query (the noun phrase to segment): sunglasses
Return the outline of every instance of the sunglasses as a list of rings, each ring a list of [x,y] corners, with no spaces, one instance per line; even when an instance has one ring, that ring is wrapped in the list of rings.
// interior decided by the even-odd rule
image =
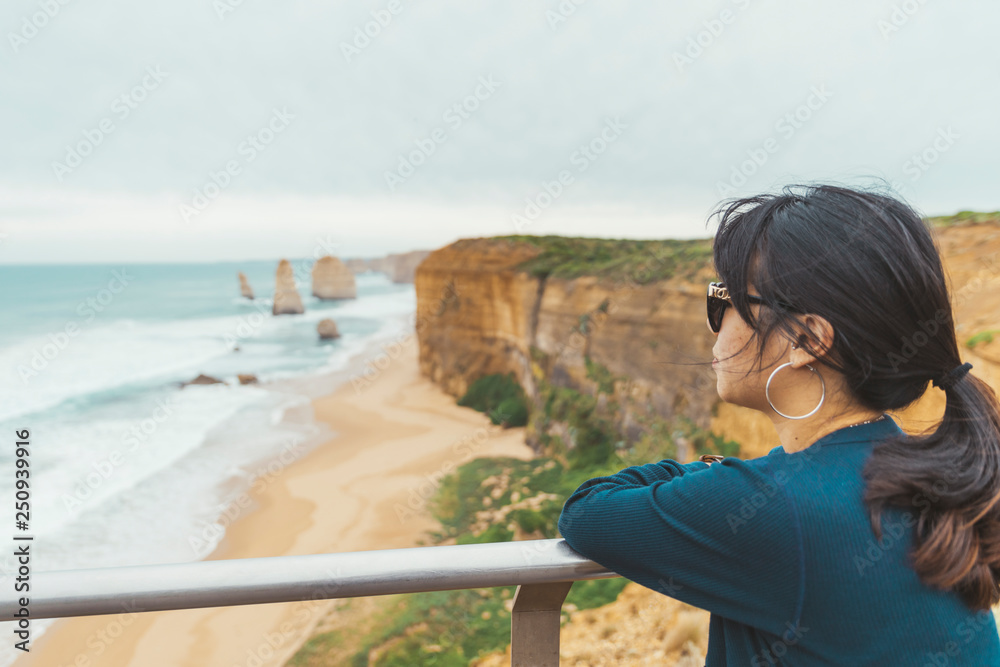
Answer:
[[[708,287],[707,306],[708,325],[713,333],[718,334],[720,331],[725,311],[732,303],[728,290],[723,282],[711,282]],[[752,303],[768,305],[761,297],[753,295],[747,295],[748,300]],[[795,308],[781,302],[777,303],[786,309],[798,312]]]

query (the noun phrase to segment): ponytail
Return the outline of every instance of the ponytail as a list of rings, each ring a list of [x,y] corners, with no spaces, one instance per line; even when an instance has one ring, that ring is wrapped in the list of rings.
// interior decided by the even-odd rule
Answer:
[[[924,584],[943,590],[954,590],[972,610],[986,609],[1000,602],[1000,589],[997,582],[1000,571],[1000,405],[993,390],[981,380],[971,375],[962,376],[972,365],[965,363],[934,384],[946,391],[946,406],[942,422],[933,433],[890,440],[876,447],[863,472],[867,485],[865,497],[876,536],[882,538],[880,514],[887,504],[903,509],[917,508],[911,564]]]

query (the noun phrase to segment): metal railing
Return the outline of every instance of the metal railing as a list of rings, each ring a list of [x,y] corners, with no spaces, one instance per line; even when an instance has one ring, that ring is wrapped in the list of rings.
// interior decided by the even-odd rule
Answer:
[[[559,664],[560,609],[573,581],[619,576],[575,552],[561,539],[413,548],[311,555],[209,561],[186,563],[33,573],[29,609],[31,619],[70,617],[121,613],[124,605],[139,612],[285,602],[517,585],[511,617],[512,666],[551,667]],[[20,604],[5,597],[0,601],[0,620],[15,620]]]

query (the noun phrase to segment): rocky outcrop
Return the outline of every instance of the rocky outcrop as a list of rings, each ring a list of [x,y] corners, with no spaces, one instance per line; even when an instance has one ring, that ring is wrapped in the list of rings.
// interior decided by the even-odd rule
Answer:
[[[242,385],[257,384],[258,380],[257,376],[253,374],[238,374],[237,377],[239,384]]]
[[[320,340],[327,340],[339,338],[341,335],[334,320],[327,318],[320,321],[317,326],[317,330]]]
[[[354,274],[364,273],[372,270],[368,265],[369,260],[364,258],[350,258],[348,259],[342,260],[347,268]]]
[[[395,283],[413,283],[415,279],[415,275],[416,269],[419,265],[431,252],[422,250],[398,254],[392,254],[386,257],[386,265],[384,269],[391,280]]]
[[[414,283],[416,267],[432,252],[427,250],[419,250],[405,253],[391,254],[383,257],[366,259],[356,258],[344,260],[345,265],[354,274],[370,271],[382,272],[388,276],[392,282],[401,284]]]
[[[340,259],[330,256],[324,256],[315,262],[312,269],[312,294],[321,299],[349,299],[356,298],[356,287],[354,275]]]
[[[202,385],[223,384],[222,380],[203,374],[201,374],[190,381],[182,383],[182,386],[197,385]]]
[[[304,313],[304,307],[299,293],[296,288],[293,268],[288,260],[282,259],[279,263],[276,275],[276,282],[272,312],[275,315]]]
[[[241,296],[251,300],[254,299],[254,294],[252,289],[245,274],[239,271],[238,276],[240,287]]]
[[[643,424],[649,416],[669,418],[682,414],[707,428],[717,396],[710,364],[714,339],[705,323],[705,286],[714,276],[708,263],[691,276],[642,284],[634,280],[610,281],[589,276],[572,279],[546,277],[517,267],[540,254],[539,248],[523,241],[488,239],[463,239],[430,254],[416,269],[417,326],[421,372],[453,396],[462,396],[472,381],[485,374],[513,372],[530,398],[538,399],[540,381],[594,395],[599,381],[595,369],[606,369],[618,407],[611,415],[630,443],[640,438],[645,431]],[[650,270],[674,259],[651,254],[646,262]],[[529,444],[536,445],[529,430]]]

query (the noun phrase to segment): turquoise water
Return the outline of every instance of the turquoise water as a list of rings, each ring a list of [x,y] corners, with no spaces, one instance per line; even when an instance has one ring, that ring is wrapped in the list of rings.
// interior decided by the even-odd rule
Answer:
[[[0,313],[0,429],[12,444],[14,430],[31,430],[32,532],[35,536],[34,571],[198,560],[209,554],[221,538],[231,518],[224,515],[227,505],[279,458],[298,457],[329,436],[311,420],[310,395],[349,380],[385,343],[413,335],[414,286],[393,284],[381,273],[357,275],[358,299],[322,303],[308,294],[309,261],[292,262],[306,310],[304,315],[270,316],[276,262],[150,265],[0,266]],[[326,316],[336,320],[342,338],[319,342],[315,325]],[[225,384],[181,388],[180,384],[202,373],[224,380]],[[237,271],[246,273],[257,297],[252,301],[240,297]],[[0,447],[0,469],[12,470],[12,447]],[[0,586],[8,586],[14,563],[4,556]],[[255,373],[263,384],[240,386],[236,374]],[[0,520],[13,526],[12,502],[2,502]]]

